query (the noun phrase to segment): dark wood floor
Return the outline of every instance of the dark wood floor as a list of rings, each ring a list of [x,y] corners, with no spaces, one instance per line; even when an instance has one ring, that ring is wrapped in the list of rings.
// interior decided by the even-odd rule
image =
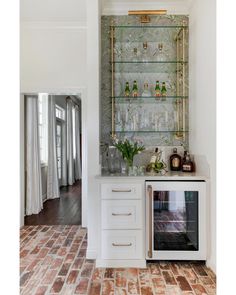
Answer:
[[[81,181],[77,181],[74,185],[61,188],[60,192],[61,196],[59,199],[47,200],[43,205],[43,210],[39,214],[35,214],[25,217],[25,225],[81,225]]]

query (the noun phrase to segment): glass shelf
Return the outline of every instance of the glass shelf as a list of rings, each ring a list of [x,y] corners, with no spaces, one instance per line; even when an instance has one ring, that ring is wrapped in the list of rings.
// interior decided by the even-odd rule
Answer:
[[[152,61],[146,60],[148,61],[115,61],[110,63],[119,64],[186,64],[189,62],[187,61]]]
[[[155,96],[144,97],[140,96],[139,96],[135,98],[131,97],[119,96],[115,96],[113,97],[109,97],[115,99],[115,103],[173,103],[173,100],[178,99],[188,99],[188,96],[167,96],[166,95],[165,100],[162,100],[163,97],[160,96],[158,101]]]
[[[190,132],[186,130],[184,131],[172,130],[158,131],[152,130],[154,131],[148,130],[138,130],[134,131],[130,130],[127,130],[123,131],[115,131],[115,133],[121,133],[119,134],[126,133],[186,133]]]
[[[168,73],[176,73],[177,71],[181,72],[183,67],[187,65],[189,63],[186,61],[115,61],[110,63],[114,65],[115,69],[114,70],[115,73]]]
[[[187,29],[189,27],[187,26],[179,26],[175,25],[177,26],[165,25],[167,26],[163,25],[114,25],[109,27],[113,28],[117,28],[120,29],[124,28],[129,29],[147,29],[145,28],[152,29],[183,29],[183,28]]]

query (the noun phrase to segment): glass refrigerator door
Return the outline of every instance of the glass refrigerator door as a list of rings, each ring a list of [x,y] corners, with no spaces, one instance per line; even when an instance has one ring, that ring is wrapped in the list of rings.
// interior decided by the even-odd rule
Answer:
[[[198,251],[199,246],[198,235],[198,191],[160,191],[154,190],[153,193],[153,246],[154,250],[177,251]]]

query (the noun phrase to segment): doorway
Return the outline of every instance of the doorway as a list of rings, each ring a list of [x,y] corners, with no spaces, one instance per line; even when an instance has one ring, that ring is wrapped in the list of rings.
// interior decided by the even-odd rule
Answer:
[[[82,213],[82,163],[81,154],[82,144],[81,127],[82,107],[81,100],[79,95],[50,95],[45,93],[36,95],[24,95],[25,109],[25,128],[24,133],[26,134],[25,145],[25,168],[26,172],[25,209],[29,198],[29,191],[27,191],[29,185],[27,175],[28,166],[27,161],[27,149],[29,149],[29,142],[27,142],[27,133],[32,132],[27,130],[27,111],[27,101],[30,97],[38,101],[38,121],[40,165],[41,179],[39,183],[41,182],[42,208],[35,212],[29,212],[25,210],[25,225],[58,224],[69,224],[82,225],[81,217]],[[49,195],[51,180],[56,178],[49,178],[53,173],[56,175],[58,188],[58,195],[54,197]],[[53,147],[54,145],[50,135],[55,137],[55,150]],[[56,169],[52,169],[54,156],[55,158],[55,165]],[[54,122],[52,121],[55,113]],[[53,113],[51,110],[53,104]]]

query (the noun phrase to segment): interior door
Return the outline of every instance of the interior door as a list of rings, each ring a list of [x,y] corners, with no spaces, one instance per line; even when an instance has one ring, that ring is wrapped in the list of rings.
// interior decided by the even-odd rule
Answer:
[[[57,155],[57,161],[58,177],[59,185],[61,185],[62,173],[62,123],[58,120],[57,119],[56,128],[56,137]]]

